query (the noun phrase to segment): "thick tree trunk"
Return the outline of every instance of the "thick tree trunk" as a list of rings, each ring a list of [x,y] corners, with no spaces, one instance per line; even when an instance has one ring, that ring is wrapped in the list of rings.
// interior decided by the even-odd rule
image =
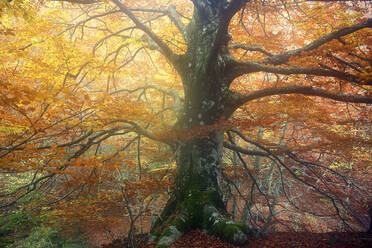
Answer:
[[[221,162],[223,138],[223,132],[218,131],[210,133],[208,138],[196,139],[188,143],[183,144],[180,148],[177,160],[178,168],[176,183],[176,188],[161,217],[155,225],[154,233],[158,240],[158,246],[160,247],[169,245],[191,229],[199,228],[208,233],[216,235],[229,242],[236,244],[246,244],[248,237],[256,233],[255,229],[247,225],[230,220],[227,214],[225,205],[222,199],[223,195],[221,181]]]
[[[247,225],[231,221],[227,215],[226,207],[223,201],[221,160],[223,151],[223,144],[224,134],[222,130],[212,128],[199,137],[192,137],[187,141],[180,142],[177,149],[177,163],[178,169],[176,179],[176,188],[166,206],[159,220],[155,224],[153,232],[154,238],[158,240],[158,247],[169,245],[191,229],[199,228],[206,232],[217,235],[227,241],[236,244],[243,244],[247,242],[248,237],[256,233],[255,229]],[[232,113],[229,103],[229,87],[233,79],[227,73],[230,68],[231,57],[228,52],[227,45],[229,38],[227,31],[228,19],[233,14],[234,8],[238,9],[240,1],[235,1],[234,7],[227,9],[228,4],[227,0],[210,1],[202,0],[193,1],[195,7],[192,20],[186,29],[186,35],[185,39],[188,45],[187,52],[181,56],[179,63],[176,68],[182,79],[184,90],[184,101],[183,112],[175,128],[190,130],[200,127],[208,128],[219,123],[221,119],[228,119]]]

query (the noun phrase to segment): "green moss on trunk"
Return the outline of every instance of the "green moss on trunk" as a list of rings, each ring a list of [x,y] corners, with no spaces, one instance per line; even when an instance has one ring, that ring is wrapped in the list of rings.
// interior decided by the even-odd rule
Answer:
[[[180,148],[177,160],[178,170],[176,180],[176,188],[155,227],[153,233],[157,237],[158,243],[158,247],[168,246],[187,232],[193,229],[199,228],[206,232],[220,237],[226,241],[235,244],[241,245],[247,243],[248,237],[256,231],[251,227],[242,223],[233,222],[228,218],[225,204],[222,199],[222,172],[221,165],[223,134],[222,132],[213,132],[208,135],[208,138],[196,139],[191,142],[183,144]]]

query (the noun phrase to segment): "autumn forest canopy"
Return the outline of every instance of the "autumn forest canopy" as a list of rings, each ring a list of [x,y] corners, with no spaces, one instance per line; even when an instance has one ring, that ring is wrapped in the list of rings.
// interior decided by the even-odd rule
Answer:
[[[198,229],[236,245],[247,244],[250,238],[277,232],[371,232],[372,200],[372,105],[372,7],[370,1],[227,0],[0,0],[0,247],[31,247],[32,235],[54,236],[56,229],[63,238],[80,231],[94,248],[117,237],[127,237],[129,247],[137,247],[136,234],[145,234],[141,242],[151,242],[160,247],[168,246],[190,231]]]

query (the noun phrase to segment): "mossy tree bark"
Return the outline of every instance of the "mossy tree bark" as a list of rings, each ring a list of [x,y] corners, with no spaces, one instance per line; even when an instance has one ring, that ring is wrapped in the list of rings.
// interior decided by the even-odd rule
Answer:
[[[216,235],[229,242],[236,244],[246,244],[248,236],[255,235],[257,230],[243,223],[234,222],[230,220],[226,212],[226,207],[222,199],[223,194],[221,184],[221,163],[223,132],[211,132],[208,138],[196,139],[188,143],[181,145],[177,159],[178,169],[176,180],[176,188],[161,217],[155,225],[154,233],[158,240],[158,246],[160,247],[169,245],[191,229],[199,228],[208,233]]]
[[[253,229],[245,224],[232,222],[227,216],[225,203],[224,205],[221,183],[222,176],[221,163],[224,134],[222,130],[210,130],[201,137],[192,137],[187,141],[180,144],[177,149],[177,162],[178,170],[176,180],[176,188],[161,217],[155,225],[154,234],[158,240],[158,247],[169,245],[188,231],[195,228],[200,228],[207,232],[215,234],[230,242],[237,244],[245,244],[249,235],[253,233]],[[241,6],[235,6],[235,10],[225,1],[193,1],[195,6],[193,17],[191,22],[185,30],[185,38],[188,44],[188,50],[180,59],[177,68],[183,82],[185,97],[182,115],[176,127],[188,129],[201,126],[217,124],[221,119],[227,119],[233,113],[233,107],[229,103],[229,86],[234,78],[228,73],[231,59],[227,49],[229,38],[227,27],[230,19]]]

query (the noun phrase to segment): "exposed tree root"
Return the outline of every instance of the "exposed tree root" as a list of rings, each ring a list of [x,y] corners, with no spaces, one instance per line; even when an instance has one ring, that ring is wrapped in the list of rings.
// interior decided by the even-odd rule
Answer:
[[[233,221],[226,217],[224,213],[208,201],[207,193],[204,197],[201,195],[192,201],[188,198],[188,203],[193,202],[196,204],[180,204],[175,202],[168,205],[163,212],[163,216],[169,216],[157,221],[151,241],[157,240],[157,247],[165,247],[170,245],[192,229],[200,228],[203,232],[215,235],[227,242],[229,242],[235,245],[243,245],[248,243],[248,237],[257,236],[258,232],[258,228],[242,223]],[[197,201],[202,199],[202,201]]]

